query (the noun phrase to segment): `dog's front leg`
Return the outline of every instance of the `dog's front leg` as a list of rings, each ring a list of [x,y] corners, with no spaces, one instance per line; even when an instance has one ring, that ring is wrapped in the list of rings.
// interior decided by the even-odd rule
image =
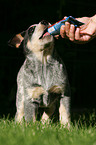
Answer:
[[[31,101],[33,100],[29,99],[27,100],[25,100],[24,106],[24,110],[25,120],[28,122],[32,120],[34,123],[36,120],[36,118],[38,111],[39,104],[37,104]]]
[[[17,98],[16,103],[17,111],[15,117],[15,121],[18,122],[22,122],[24,114],[24,96],[19,95],[19,97],[17,93],[17,95]]]
[[[65,126],[66,125],[70,126],[70,97],[63,96],[65,97],[63,99],[62,97],[60,101],[59,114],[59,119],[61,124]]]
[[[39,108],[42,101],[40,96],[43,94],[47,93],[46,92],[43,88],[38,86],[39,87],[29,88],[27,90],[27,94],[29,96],[25,99],[24,108],[25,120],[27,121],[31,121],[32,119],[34,123],[35,122],[38,114],[38,108]]]

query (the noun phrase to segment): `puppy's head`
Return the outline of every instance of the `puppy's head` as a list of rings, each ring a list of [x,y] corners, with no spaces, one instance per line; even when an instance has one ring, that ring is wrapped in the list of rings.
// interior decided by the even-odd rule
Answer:
[[[23,33],[18,34],[9,41],[9,45],[14,46],[17,48],[19,48],[19,47],[24,40],[24,48],[26,48],[31,51],[36,52],[34,53],[42,51],[46,49],[52,49],[54,45],[54,40],[52,35],[48,35],[48,33],[46,33],[47,31],[48,26],[50,26],[50,23],[44,20],[40,22],[38,23],[40,24],[35,24],[30,26],[27,30],[22,32]]]

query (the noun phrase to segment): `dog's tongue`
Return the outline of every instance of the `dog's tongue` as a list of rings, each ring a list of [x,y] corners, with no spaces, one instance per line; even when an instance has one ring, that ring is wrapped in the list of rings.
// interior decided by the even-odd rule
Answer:
[[[50,35],[50,34],[51,33],[47,32],[42,36],[44,37]]]

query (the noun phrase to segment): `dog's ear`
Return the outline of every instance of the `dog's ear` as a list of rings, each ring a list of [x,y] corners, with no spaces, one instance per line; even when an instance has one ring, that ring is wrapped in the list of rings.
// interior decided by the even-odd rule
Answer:
[[[24,31],[20,33],[15,35],[12,39],[8,41],[8,45],[14,47],[19,48],[19,47],[24,39],[25,33],[25,31]]]

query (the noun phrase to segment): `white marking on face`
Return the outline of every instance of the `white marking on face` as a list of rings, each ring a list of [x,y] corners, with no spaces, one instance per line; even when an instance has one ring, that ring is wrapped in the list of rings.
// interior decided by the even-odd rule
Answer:
[[[33,34],[32,35],[31,40],[28,40],[27,45],[28,49],[30,49],[34,54],[35,52],[35,54],[40,61],[42,61],[42,51],[46,52],[44,51],[48,52],[45,54],[50,55],[52,54],[52,52],[54,45],[54,40],[52,35],[46,36],[43,38],[39,39],[40,37],[43,33],[46,28],[46,26],[41,24],[41,23],[37,24],[36,26],[36,24],[29,27],[37,26],[36,27]]]

